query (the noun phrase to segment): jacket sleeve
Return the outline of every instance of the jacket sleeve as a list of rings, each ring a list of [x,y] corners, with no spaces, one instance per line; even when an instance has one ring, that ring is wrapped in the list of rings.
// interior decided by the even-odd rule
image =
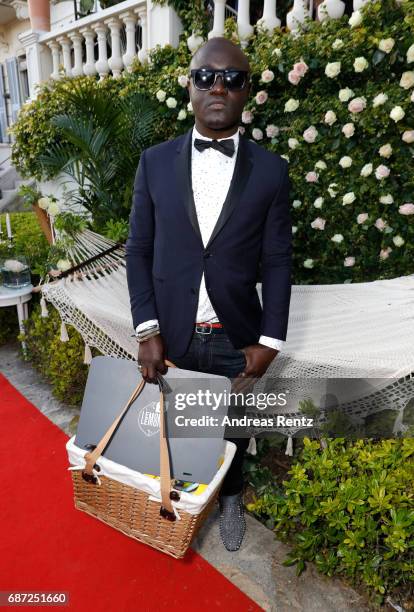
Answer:
[[[263,311],[261,326],[261,335],[279,339],[284,341],[286,339],[291,295],[292,246],[292,224],[289,197],[291,186],[288,162],[284,160],[279,187],[269,208],[264,227],[261,258]]]
[[[126,243],[126,269],[128,289],[130,298],[131,311],[134,329],[141,323],[151,319],[158,319],[152,277],[152,270],[154,243],[154,206],[149,192],[146,175],[146,167],[145,150],[141,155],[134,181],[134,186],[132,200],[132,206],[129,219],[129,233]]]

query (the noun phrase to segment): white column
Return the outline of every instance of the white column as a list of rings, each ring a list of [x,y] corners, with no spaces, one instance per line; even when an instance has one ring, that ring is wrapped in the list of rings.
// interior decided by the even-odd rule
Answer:
[[[86,62],[83,67],[83,73],[87,76],[91,76],[97,73],[95,62],[94,52],[94,48],[95,32],[87,27],[80,29],[80,32],[83,36],[85,40],[86,50]]]
[[[242,47],[247,46],[247,40],[253,33],[254,29],[250,22],[250,15],[249,10],[250,0],[239,0],[238,7],[237,22],[238,30],[238,34],[240,38]]]
[[[148,49],[153,49],[158,43],[162,48],[167,44],[177,47],[179,43],[179,37],[183,30],[183,25],[176,12],[173,8],[166,3],[163,5],[156,4],[151,0],[147,0],[146,3],[147,8],[146,13],[147,17],[148,37],[147,39]]]
[[[219,37],[223,36],[224,32],[225,12],[225,0],[214,0],[214,17],[213,28],[208,34],[209,39],[213,37]]]
[[[45,44],[39,43],[39,38],[43,32],[30,30],[17,35],[19,40],[26,50],[26,54],[29,86],[30,99],[35,99],[37,95],[37,85],[49,79],[53,69],[51,52]]]
[[[61,44],[63,56],[63,64],[66,76],[72,76],[71,59],[71,40],[64,35],[57,38],[57,42]]]
[[[140,10],[135,10],[138,14],[139,19],[139,23],[141,27],[142,36],[141,38],[142,42],[140,50],[138,52],[138,58],[141,63],[145,63],[149,57],[147,52],[148,48],[147,33],[148,35],[147,26],[147,19],[146,10]]]
[[[74,66],[72,70],[72,76],[76,77],[77,76],[81,76],[84,74],[83,72],[82,51],[83,39],[82,35],[78,32],[72,32],[67,35],[72,40],[74,49]]]
[[[60,78],[59,70],[60,58],[60,46],[55,40],[47,43],[48,46],[51,50],[52,58],[53,70],[50,76],[52,79],[57,80]]]
[[[270,33],[276,28],[281,26],[281,20],[277,17],[276,12],[276,0],[264,0],[263,17],[259,20],[262,26]]]
[[[136,57],[135,30],[137,20],[135,16],[132,12],[127,12],[119,15],[120,19],[122,19],[125,25],[126,33],[126,38],[127,44],[126,51],[122,58],[125,68],[129,71],[134,58]]]
[[[114,77],[119,78],[124,67],[121,55],[120,34],[121,23],[118,19],[113,17],[104,21],[109,27],[111,35],[111,42],[112,52],[111,57],[108,61],[108,64],[111,70]]]
[[[95,31],[96,31],[98,39],[98,59],[95,65],[101,81],[109,72],[109,68],[107,56],[107,45],[106,41],[107,27],[102,23],[97,23],[92,26]]]

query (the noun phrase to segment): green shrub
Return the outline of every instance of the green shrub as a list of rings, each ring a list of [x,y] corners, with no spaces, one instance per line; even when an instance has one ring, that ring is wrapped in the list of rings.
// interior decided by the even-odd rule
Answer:
[[[15,212],[9,213],[14,245],[12,249],[8,249],[7,243],[0,245],[0,260],[8,258],[12,255],[24,255],[27,259],[31,269],[44,262],[47,256],[49,245],[41,229],[36,216],[32,210],[28,212]]]
[[[304,448],[289,472],[291,480],[283,481],[283,489],[277,492],[272,485],[248,509],[260,516],[272,520],[277,537],[294,545],[285,565],[297,564],[298,574],[304,570],[306,561],[313,561],[320,571],[328,575],[341,574],[356,583],[360,582],[377,594],[378,601],[398,587],[410,598],[414,592],[414,438],[388,439],[377,442],[361,440],[352,443],[340,438],[328,440],[327,448],[322,450],[319,442],[304,438]]]

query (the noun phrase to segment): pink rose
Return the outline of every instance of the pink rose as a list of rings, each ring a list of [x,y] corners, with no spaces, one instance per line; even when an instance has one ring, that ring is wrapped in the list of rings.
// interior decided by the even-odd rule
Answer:
[[[390,247],[385,248],[387,249],[381,249],[381,250],[379,255],[380,259],[384,260],[388,258],[390,253],[392,252],[392,248]]]
[[[253,114],[251,111],[247,110],[248,111],[243,111],[242,116],[242,121],[244,124],[248,124],[252,122],[253,120]]]
[[[381,218],[377,218],[375,222],[375,226],[378,230],[383,231],[387,225],[387,224],[388,223]]]
[[[317,182],[318,180],[319,175],[315,172],[313,171],[311,171],[306,174],[305,179],[307,182],[312,183]]]
[[[360,213],[357,217],[357,223],[359,224],[363,224],[368,218],[368,213]]]
[[[239,130],[240,134],[244,134],[245,132],[245,128],[243,126],[239,126]]]
[[[266,134],[268,138],[272,138],[277,136],[279,133],[279,127],[276,126],[272,124],[271,124],[266,127]]]
[[[259,105],[263,104],[267,101],[268,97],[268,95],[266,91],[262,90],[257,93],[255,98],[256,104],[260,104]]]
[[[313,143],[316,139],[318,132],[314,126],[312,125],[303,132],[303,137],[305,141],[309,143]]]
[[[326,221],[325,219],[318,217],[312,222],[311,223],[311,227],[314,229],[324,230],[325,225]]]
[[[301,78],[300,74],[295,71],[296,70],[291,70],[288,74],[288,79],[291,84],[296,85],[298,84]]]
[[[263,139],[263,134],[262,130],[258,128],[254,128],[252,131],[252,135],[255,140],[259,140]]]
[[[349,256],[344,259],[344,266],[346,267],[350,267],[354,266],[355,262],[355,257]]]
[[[267,83],[272,81],[274,79],[274,75],[273,71],[267,69],[263,71],[261,77],[263,82]]]
[[[386,166],[382,164],[376,168],[375,173],[377,179],[380,180],[388,177],[390,173],[390,169]]]
[[[409,215],[414,214],[414,203],[405,203],[399,207],[399,213],[405,215]]]
[[[303,77],[307,71],[308,70],[308,66],[307,65],[304,61],[301,61],[294,64],[293,69],[300,77]]]
[[[365,109],[366,105],[366,102],[364,98],[355,98],[349,102],[348,106],[348,110],[352,113],[357,113],[361,112]]]

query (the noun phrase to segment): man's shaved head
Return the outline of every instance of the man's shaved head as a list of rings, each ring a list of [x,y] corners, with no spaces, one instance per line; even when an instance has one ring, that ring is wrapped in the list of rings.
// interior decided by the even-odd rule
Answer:
[[[211,55],[215,55],[217,51],[227,54],[232,58],[237,58],[238,62],[236,66],[230,66],[232,67],[250,71],[250,67],[248,59],[240,47],[227,38],[221,37],[213,37],[197,49],[192,58],[190,65],[190,69],[199,68],[207,64]]]

